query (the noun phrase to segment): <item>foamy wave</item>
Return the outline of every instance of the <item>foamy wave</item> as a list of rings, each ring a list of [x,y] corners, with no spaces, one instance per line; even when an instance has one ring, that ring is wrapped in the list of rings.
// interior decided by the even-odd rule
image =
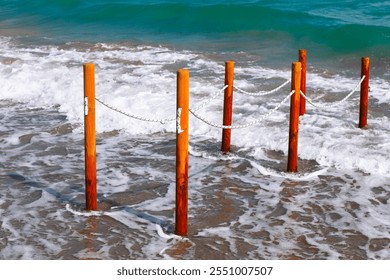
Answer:
[[[96,95],[108,104],[130,114],[155,119],[162,119],[176,118],[176,72],[179,67],[186,67],[191,69],[190,96],[191,107],[195,107],[223,87],[223,61],[214,61],[201,54],[187,51],[178,51],[164,47],[138,46],[111,44],[79,45],[75,43],[62,46],[21,47],[4,36],[0,56],[0,98],[24,103],[32,107],[46,107],[59,106],[59,111],[65,114],[72,124],[83,124],[83,89],[82,64],[91,61],[96,64]],[[390,164],[385,160],[390,152],[388,146],[382,144],[389,130],[387,113],[378,111],[369,116],[370,128],[366,131],[355,129],[358,110],[358,92],[342,107],[334,109],[324,110],[313,108],[308,103],[308,114],[302,118],[299,154],[301,158],[315,160],[322,165],[385,174],[390,173]],[[289,104],[285,104],[265,122],[260,125],[241,130],[233,130],[232,143],[239,147],[256,149],[277,150],[287,154]],[[174,132],[176,127],[174,122],[164,123],[152,123],[134,120],[97,103],[97,132],[120,130],[132,135],[162,132]],[[316,102],[324,104],[342,99],[359,82],[359,77],[352,78],[340,75],[327,76],[317,73],[308,73],[308,93]],[[236,66],[235,85],[252,91],[269,90],[290,76],[288,71],[268,68],[240,62]],[[233,120],[235,124],[248,123],[264,115],[284,98],[289,93],[289,89],[284,89],[269,98],[256,98],[235,94]],[[389,102],[388,90],[390,84],[383,79],[374,77],[371,81],[371,95],[378,107]],[[206,135],[210,139],[220,139],[220,131],[190,116],[190,134],[195,137]],[[222,124],[222,97],[213,101],[200,112],[214,123]],[[18,141],[13,135],[7,141]],[[379,107],[372,110],[384,110]],[[83,132],[80,125],[78,132]]]

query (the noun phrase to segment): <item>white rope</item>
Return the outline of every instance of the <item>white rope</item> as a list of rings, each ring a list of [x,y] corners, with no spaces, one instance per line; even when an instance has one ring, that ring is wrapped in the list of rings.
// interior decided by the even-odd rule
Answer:
[[[198,111],[207,105],[213,100],[217,97],[227,88],[228,88],[228,85],[225,85],[222,89],[212,96],[199,105],[193,109],[191,110],[195,112]]]
[[[181,107],[177,109],[177,116],[176,120],[177,130],[177,134],[180,134],[185,131],[181,129],[181,115],[182,109]]]
[[[143,121],[150,122],[158,122],[164,124],[168,122],[177,121],[178,115],[176,118],[160,119],[153,119],[142,117],[140,116],[127,113],[113,106],[106,103],[100,99],[96,97],[95,96],[96,101],[97,101],[106,107],[110,109],[126,116],[132,118]],[[194,112],[198,111],[204,107],[221,94],[228,86],[229,85],[225,85],[222,89],[202,103],[193,109]],[[180,107],[180,111],[181,113],[181,109]],[[84,112],[88,112],[87,110]]]
[[[313,100],[306,96],[305,96],[303,92],[301,90],[301,96],[305,98],[309,103],[315,107],[320,108],[330,108],[335,107],[343,103],[354,94],[361,85],[365,78],[365,76],[363,76],[360,81],[352,91],[344,98],[342,100],[325,105],[321,105],[317,103],[313,102]]]
[[[268,91],[262,91],[255,93],[248,92],[239,88],[235,86],[233,87],[239,92],[247,95],[254,96],[264,96],[272,94],[278,91],[284,87],[291,82],[291,78],[290,80],[288,80],[278,87],[272,90]]]
[[[251,122],[247,124],[234,126],[229,126],[216,124],[197,114],[192,110],[190,108],[190,112],[197,118],[207,124],[213,127],[223,129],[236,129],[247,128],[251,126],[257,125],[265,120],[272,114],[280,108],[282,104],[283,104],[293,95],[295,91],[292,91],[289,95],[284,98],[277,106],[265,115],[261,116],[260,118]]]
[[[216,124],[201,116],[195,113],[204,107],[221,94],[228,86],[227,84],[218,92],[199,105],[193,109],[190,108],[189,110],[195,117],[209,125],[213,127],[225,129],[236,129],[245,128],[256,125],[262,122],[281,107],[281,105],[285,103],[287,99],[291,97],[295,93],[293,91],[287,96],[273,109],[270,112],[256,120],[244,125],[229,126]],[[168,122],[176,121],[177,125],[177,130],[179,134],[183,132],[183,130],[181,130],[180,123],[182,108],[178,108],[177,113],[175,118],[159,119],[155,119],[147,118],[127,113],[106,103],[98,98],[95,97],[96,101],[97,101],[108,108],[126,116],[132,118],[143,121],[150,122],[158,122],[164,124]],[[311,99],[303,94],[303,92],[300,93],[309,103],[315,107],[322,108],[330,108],[334,107],[343,103],[350,97],[355,93],[364,80],[366,76],[363,76],[360,81],[352,91],[346,97],[339,101],[331,104],[325,105],[321,105],[316,103]],[[254,96],[263,96],[271,94],[279,90],[292,81],[288,80],[280,86],[271,91],[255,93],[250,93],[236,87],[233,88],[243,93]],[[85,109],[85,115],[89,112]],[[84,101],[87,103],[87,100]]]
[[[126,116],[132,118],[143,121],[150,122],[158,122],[164,124],[168,122],[176,121],[177,119],[177,117],[173,118],[161,119],[152,119],[139,116],[130,114],[122,111],[110,105],[109,105],[98,98],[95,97],[96,101],[97,101],[108,108]]]
[[[84,100],[84,115],[87,116],[88,116],[88,112],[89,114],[88,109],[89,109],[88,102],[88,97],[85,97]]]

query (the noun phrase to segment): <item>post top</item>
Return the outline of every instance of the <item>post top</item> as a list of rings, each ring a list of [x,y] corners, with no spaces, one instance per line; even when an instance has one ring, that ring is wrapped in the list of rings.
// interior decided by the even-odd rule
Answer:
[[[298,61],[294,62],[292,64],[293,69],[294,68],[298,68],[300,71],[302,67],[302,63]]]
[[[185,68],[182,68],[178,70],[177,73],[178,74],[188,74],[189,72],[189,70]]]
[[[96,65],[93,63],[87,62],[89,63],[84,63],[83,66],[86,67],[93,67]]]

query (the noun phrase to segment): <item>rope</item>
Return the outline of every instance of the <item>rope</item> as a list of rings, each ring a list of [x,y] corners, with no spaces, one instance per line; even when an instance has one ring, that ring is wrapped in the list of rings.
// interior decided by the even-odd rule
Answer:
[[[206,100],[202,103],[193,109],[191,110],[195,112],[198,111],[204,107],[217,97],[227,88],[228,88],[228,85],[225,85],[222,89],[208,99]]]
[[[95,97],[96,101],[97,101],[103,105],[110,109],[126,116],[132,118],[143,121],[150,122],[158,122],[162,124],[164,124],[168,122],[176,121],[177,120],[176,116],[175,118],[159,119],[152,119],[139,116],[127,113],[120,110],[104,102],[98,98]]]
[[[181,115],[182,109],[181,107],[177,109],[176,125],[177,127],[177,134],[180,134],[185,131],[181,129]]]
[[[268,113],[253,121],[247,124],[234,126],[229,126],[216,124],[205,118],[195,113],[204,107],[221,94],[229,85],[225,85],[222,89],[205,101],[193,109],[190,108],[189,111],[197,118],[207,124],[211,126],[216,128],[227,129],[236,129],[247,128],[251,126],[257,125],[265,120],[272,114],[280,108],[286,101],[289,98],[293,95],[295,91],[291,91],[289,95],[284,98],[277,106]],[[96,97],[95,96],[96,101],[97,101],[106,107],[110,109],[126,116],[132,118],[143,121],[152,122],[156,122],[164,124],[168,122],[176,121],[177,125],[177,129],[180,134],[182,131],[180,127],[180,120],[182,108],[178,108],[177,113],[175,118],[159,119],[152,119],[143,117],[136,115],[130,114],[123,111],[108,104]],[[315,107],[322,108],[330,108],[334,107],[343,103],[356,92],[359,87],[360,87],[366,76],[363,76],[360,81],[352,91],[346,97],[339,101],[328,105],[321,105],[314,102],[301,91],[300,93],[309,103]],[[287,85],[292,80],[288,80],[280,86],[270,91],[264,91],[257,93],[250,93],[236,87],[234,88],[242,93],[249,95],[256,96],[263,96],[271,94],[279,90]]]
[[[324,105],[320,105],[320,104],[314,102],[301,91],[301,96],[303,96],[309,103],[315,107],[320,108],[330,108],[335,107],[343,103],[354,94],[361,85],[364,80],[366,76],[363,76],[360,81],[356,86],[346,97],[339,101],[331,103],[331,104]]]
[[[247,128],[251,126],[257,125],[265,120],[272,114],[280,108],[282,104],[283,104],[293,95],[295,91],[292,91],[289,95],[284,98],[277,106],[268,113],[267,114],[262,116],[258,119],[251,122],[247,124],[234,126],[219,125],[212,122],[204,117],[201,116],[197,114],[192,110],[190,108],[190,112],[197,118],[207,124],[213,127],[223,129],[238,129]]]
[[[292,81],[290,80],[292,79],[288,80],[284,83],[278,87],[272,90],[268,91],[261,91],[257,93],[254,93],[248,92],[239,88],[235,86],[233,87],[239,92],[247,95],[254,96],[264,96],[272,94],[278,91],[284,87]]]
[[[158,119],[153,119],[142,117],[140,116],[127,113],[113,106],[106,103],[100,99],[96,97],[94,99],[106,107],[110,109],[126,116],[132,118],[143,121],[150,122],[158,122],[164,124],[168,122],[177,121],[178,116],[179,117],[180,117],[181,109],[180,107],[180,113],[178,109],[177,118]],[[229,85],[225,85],[222,89],[205,101],[198,106],[193,109],[194,112],[198,111],[204,107],[221,94],[228,86]],[[85,112],[89,112],[87,111],[88,109],[86,105],[85,110]],[[86,100],[85,103],[87,102]]]

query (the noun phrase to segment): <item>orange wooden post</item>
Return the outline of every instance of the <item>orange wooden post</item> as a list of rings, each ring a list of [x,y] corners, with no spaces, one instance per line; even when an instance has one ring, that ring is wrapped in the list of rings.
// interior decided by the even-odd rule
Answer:
[[[226,61],[225,64],[225,85],[229,86],[225,89],[224,96],[223,121],[224,126],[232,126],[232,115],[233,95],[233,91],[234,69],[234,61]],[[222,129],[222,139],[221,152],[230,152],[231,134],[231,129]]]
[[[291,90],[295,91],[291,98],[290,109],[290,117],[289,138],[288,157],[288,161],[287,172],[297,172],[298,150],[298,131],[299,125],[300,103],[300,96],[301,74],[301,67],[302,67],[300,62],[293,62],[292,67]]]
[[[180,69],[177,73],[177,118],[176,141],[176,225],[175,234],[182,236],[186,236],[188,232],[188,150],[189,128],[189,71],[186,69]]]
[[[301,80],[300,89],[306,97],[306,60],[307,54],[306,50],[302,49],[300,50],[299,51],[299,62],[300,62],[302,66],[301,75]],[[305,98],[301,98],[300,101],[300,115],[304,115],[306,112],[306,100]]]
[[[84,65],[84,96],[85,114],[84,121],[85,127],[84,126],[85,147],[85,173],[86,195],[86,210],[97,210],[97,199],[96,176],[96,137],[95,114],[95,77],[94,64],[88,63]]]
[[[364,75],[366,77],[365,78],[361,85],[360,100],[360,104],[359,123],[359,128],[363,128],[367,126],[368,106],[369,89],[370,67],[370,61],[369,57],[363,57],[361,60],[361,77],[362,79]]]

